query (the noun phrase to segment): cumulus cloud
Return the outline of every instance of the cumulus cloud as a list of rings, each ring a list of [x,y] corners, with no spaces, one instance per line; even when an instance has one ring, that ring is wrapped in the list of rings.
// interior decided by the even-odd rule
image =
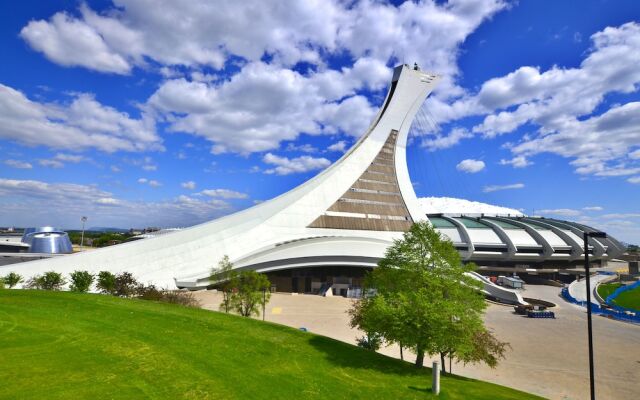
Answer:
[[[33,167],[31,163],[19,160],[9,159],[8,159],[3,162],[4,164],[13,168],[22,169],[32,169]]]
[[[248,198],[248,194],[226,189],[207,189],[200,192],[202,194],[206,196],[217,198],[230,199],[244,199]]]
[[[598,176],[623,176],[637,173],[639,152],[637,145],[640,141],[640,102],[613,105],[599,114],[597,110],[609,93],[631,93],[638,90],[640,79],[640,24],[632,22],[616,27],[609,27],[591,36],[592,47],[578,68],[563,68],[556,66],[542,72],[539,67],[524,66],[504,76],[491,79],[483,84],[477,94],[464,96],[450,105],[432,98],[430,105],[440,123],[451,121],[471,115],[486,115],[483,121],[472,129],[473,133],[489,138],[513,132],[526,124],[536,126],[538,130],[524,136],[522,140],[509,148],[515,157],[502,163],[515,166],[527,166],[529,158],[541,153],[552,153],[570,159],[578,174],[590,174]],[[450,136],[453,143],[459,142],[459,133],[453,132],[443,137],[443,141]]]
[[[18,180],[0,179],[0,204],[5,212],[0,215],[0,224],[31,226],[48,224],[68,229],[73,227],[78,215],[87,215],[95,225],[116,226],[125,228],[151,226],[188,226],[222,216],[232,210],[231,205],[221,200],[207,201],[188,196],[180,196],[174,199],[152,202],[142,202],[119,199],[111,193],[100,189],[95,186],[66,183],[50,183],[34,180]]]
[[[65,104],[49,104],[29,100],[24,94],[10,87],[0,84],[0,138],[17,142],[29,146],[42,145],[57,149],[82,150],[93,148],[108,152],[158,150],[162,149],[161,140],[155,131],[155,124],[152,118],[144,114],[140,119],[134,119],[127,114],[100,103],[90,94],[84,93],[73,95],[72,102]]]
[[[492,185],[486,186],[483,188],[483,192],[488,193],[498,191],[506,190],[521,189],[525,187],[526,186],[522,183],[515,183],[517,184],[499,185]]]
[[[602,211],[604,208],[600,206],[585,206],[587,207],[583,207],[582,210],[587,211]]]
[[[485,164],[482,160],[466,159],[456,165],[456,170],[467,173],[476,173],[481,171],[485,168]]]
[[[212,152],[216,154],[226,152],[250,153],[277,149],[281,141],[294,141],[301,132],[313,135],[342,133],[357,136],[363,133],[375,114],[375,110],[364,96],[355,94],[355,88],[362,83],[344,77],[346,72],[327,71],[303,75],[297,72],[261,62],[247,64],[229,80],[218,83],[188,81],[184,78],[168,80],[148,100],[149,105],[167,118],[170,123],[169,130],[202,136],[213,143]]]
[[[193,181],[189,181],[181,183],[181,187],[190,190],[194,190],[196,187],[196,183]]]
[[[640,176],[636,176],[627,179],[628,182],[634,184],[640,184]]]
[[[346,150],[347,143],[343,140],[334,143],[327,147],[327,150],[333,152],[343,152],[343,154]]]
[[[563,208],[559,209],[547,209],[539,210],[537,211],[541,214],[545,214],[561,216],[570,217],[574,217],[580,215],[581,213],[579,210]]]
[[[443,135],[439,133],[433,138],[423,139],[421,145],[431,151],[449,148],[454,146],[458,144],[461,140],[473,137],[473,134],[469,132],[463,128],[455,128],[447,135]]]
[[[332,163],[326,158],[315,158],[308,156],[303,156],[291,159],[275,155],[271,153],[267,153],[263,158],[263,161],[268,164],[275,165],[276,167],[264,171],[264,173],[269,174],[286,175],[294,173],[301,173],[325,168]]]
[[[523,168],[529,166],[533,164],[534,163],[530,161],[524,156],[516,156],[509,160],[503,159],[500,160],[500,165],[510,165],[514,167],[515,168]]]
[[[56,169],[64,167],[64,163],[60,161],[53,159],[40,159],[38,162],[41,166],[46,167],[52,168],[56,168]]]
[[[159,187],[163,184],[156,180],[149,180],[148,183],[148,185],[155,188],[155,187]]]

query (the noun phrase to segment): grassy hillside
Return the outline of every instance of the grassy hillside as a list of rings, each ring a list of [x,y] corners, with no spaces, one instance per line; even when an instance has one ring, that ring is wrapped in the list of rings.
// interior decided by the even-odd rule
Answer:
[[[208,311],[146,301],[128,300],[99,295],[0,289],[0,398],[25,399],[257,399],[314,399],[394,399],[429,398],[430,370],[417,370],[409,364],[330,339],[278,325]],[[536,397],[500,386],[458,377],[443,377],[441,399],[528,399]]]

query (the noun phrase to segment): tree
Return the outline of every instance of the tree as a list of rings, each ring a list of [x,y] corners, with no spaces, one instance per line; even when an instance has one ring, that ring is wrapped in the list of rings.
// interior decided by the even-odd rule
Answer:
[[[6,285],[10,288],[14,287],[18,284],[23,281],[23,280],[22,276],[14,272],[11,272],[3,278],[2,278],[5,284]]]
[[[137,292],[139,284],[132,274],[128,272],[123,272],[116,276],[115,281],[114,294],[121,297],[129,297],[134,296]]]
[[[464,266],[455,247],[427,222],[418,222],[388,249],[384,257],[365,280],[365,292],[374,289],[375,295],[363,298],[351,309],[351,324],[370,334],[379,333],[387,343],[397,343],[406,348],[412,348],[416,354],[416,366],[422,367],[425,354],[440,354],[442,359],[447,355],[468,359],[487,359],[487,357],[472,357],[482,353],[470,345],[479,332],[486,331],[481,317],[486,306],[481,290],[481,284],[467,274],[475,267],[471,264]],[[489,352],[495,351],[495,347],[484,347]]]
[[[212,275],[210,278],[211,281],[219,284],[223,295],[223,300],[220,306],[220,310],[223,310],[227,313],[231,310],[231,301],[232,293],[238,284],[237,279],[238,275],[236,271],[233,270],[233,265],[229,259],[228,255],[224,255],[222,259],[218,262],[218,267],[212,270]]]
[[[237,275],[235,279],[236,285],[231,292],[229,301],[230,307],[243,316],[248,317],[252,315],[260,316],[260,312],[259,305],[265,305],[269,300],[271,294],[269,290],[271,284],[266,275],[257,273],[256,271],[243,271]]]
[[[75,271],[70,274],[71,282],[70,290],[83,293],[88,292],[94,280],[94,275],[89,273],[88,271]]]
[[[26,286],[30,288],[46,290],[55,290],[53,291],[61,290],[64,285],[66,281],[61,274],[53,271],[49,271],[42,275],[38,275],[33,277],[28,281]]]
[[[112,273],[108,271],[100,271],[98,274],[96,286],[102,293],[110,294],[115,296],[116,290],[116,276]]]

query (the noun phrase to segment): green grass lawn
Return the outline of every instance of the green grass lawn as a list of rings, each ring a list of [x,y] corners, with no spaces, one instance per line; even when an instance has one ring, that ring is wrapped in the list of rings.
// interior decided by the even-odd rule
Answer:
[[[634,289],[626,291],[622,293],[612,302],[616,305],[623,307],[640,311],[640,286]],[[610,284],[604,284],[598,286],[598,293],[604,300],[610,295],[618,288],[623,285],[619,283],[614,283]]]
[[[606,300],[606,298],[622,285],[619,283],[605,283],[607,284],[602,284],[598,285],[597,290],[598,294],[600,295],[602,299]]]
[[[419,370],[407,363],[330,339],[279,325],[203,310],[139,300],[128,300],[101,295],[19,290],[0,290],[0,398],[27,399],[267,399],[395,399],[430,398],[430,369]],[[441,399],[532,399],[537,397],[504,387],[460,377],[442,377]]]

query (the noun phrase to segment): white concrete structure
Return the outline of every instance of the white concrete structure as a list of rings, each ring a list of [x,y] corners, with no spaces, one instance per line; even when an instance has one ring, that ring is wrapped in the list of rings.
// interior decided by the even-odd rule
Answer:
[[[336,268],[376,266],[388,246],[416,221],[425,220],[427,216],[418,202],[409,177],[406,156],[407,136],[416,113],[439,80],[438,76],[405,66],[395,67],[391,86],[381,109],[364,135],[341,159],[309,181],[278,197],[243,211],[206,223],[168,234],[59,258],[41,260],[20,264],[19,272],[26,277],[52,270],[66,274],[76,270],[130,272],[142,282],[150,282],[162,287],[202,288],[208,285],[211,271],[226,254],[238,269],[251,269],[264,272],[307,269],[311,267]],[[487,259],[501,257],[506,259],[551,257],[555,250],[530,223],[507,221],[501,218],[479,222],[481,229],[473,226],[472,219],[452,216],[430,217],[435,226],[452,239],[466,260]],[[555,236],[572,251],[567,257],[578,257],[582,252],[574,237],[576,233],[570,228],[550,227],[545,234]],[[304,292],[319,284],[306,279]],[[595,256],[605,256],[607,247],[600,245]],[[541,252],[520,253],[518,249],[532,247]],[[508,223],[516,227],[508,233],[504,227]],[[12,269],[0,266],[0,276]],[[491,287],[492,292],[499,293],[501,288]],[[297,279],[292,291],[297,291]],[[338,279],[333,283],[346,284]]]

